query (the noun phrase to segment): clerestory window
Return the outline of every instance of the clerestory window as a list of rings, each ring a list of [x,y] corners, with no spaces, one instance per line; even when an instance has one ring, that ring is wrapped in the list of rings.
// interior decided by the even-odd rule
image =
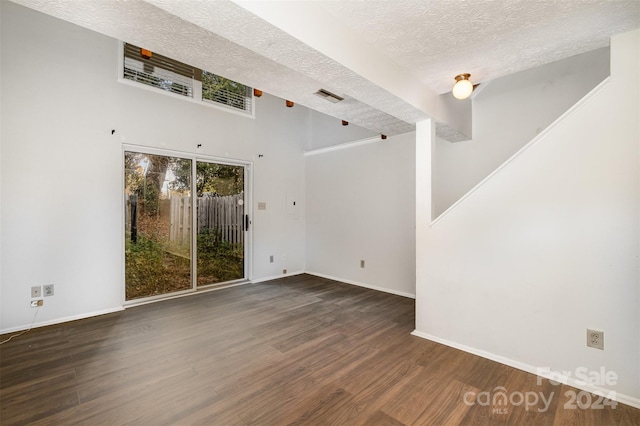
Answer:
[[[252,99],[252,88],[209,72],[203,70],[202,75],[202,96],[203,100],[215,102],[245,111],[251,113]]]
[[[195,75],[195,68],[167,57],[157,54],[127,43],[125,43],[124,52],[124,63],[123,78],[188,97],[193,97],[193,83]]]
[[[212,102],[218,105],[252,114],[253,92],[251,87],[204,70],[188,65],[176,60],[128,43],[124,43],[123,79],[153,87],[168,92],[206,102]]]

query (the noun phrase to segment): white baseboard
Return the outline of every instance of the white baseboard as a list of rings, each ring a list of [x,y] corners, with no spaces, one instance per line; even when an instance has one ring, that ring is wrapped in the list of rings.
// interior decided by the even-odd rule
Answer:
[[[258,283],[266,281],[274,280],[286,277],[298,275],[306,273],[303,271],[295,271],[293,272],[289,272],[285,274],[281,274],[272,276],[257,278],[251,280],[251,283]]]
[[[448,346],[463,351],[509,366],[544,378],[563,383],[581,390],[593,393],[598,393],[618,402],[640,409],[640,399],[621,393],[612,389],[595,386],[576,379],[576,378],[563,375],[556,371],[546,374],[537,367],[508,358],[451,341],[434,336],[429,334],[414,330],[411,334],[415,336]]]
[[[67,322],[83,319],[106,314],[117,312],[124,310],[124,307],[116,307],[103,310],[86,313],[50,320],[40,322],[36,322],[31,326],[28,324],[23,325],[0,330],[0,334],[4,334],[16,332],[26,330],[32,327],[32,329]]]
[[[415,299],[415,295],[375,286],[370,285],[314,272],[299,271],[289,272],[290,273],[252,279],[250,282],[241,282],[222,287],[203,289],[200,292],[210,291],[241,285],[245,285],[248,283],[257,283],[308,273],[308,274],[349,284],[411,298]],[[125,306],[120,306],[99,311],[89,312],[71,316],[44,321],[34,323],[31,328],[36,328],[68,322],[116,312],[124,310]],[[20,326],[12,327],[5,329],[0,329],[0,334],[6,334],[30,329],[30,324],[25,324]],[[189,292],[189,293],[177,295],[173,297],[163,298],[162,300],[193,295],[199,292]],[[156,300],[127,305],[127,308],[153,302]]]
[[[381,287],[359,282],[338,277],[336,277],[325,274],[314,272],[309,271],[305,271],[305,273],[319,277],[341,282],[362,287],[374,290],[388,293],[396,295],[410,298],[415,299],[415,294],[408,293],[399,291],[392,289]]]

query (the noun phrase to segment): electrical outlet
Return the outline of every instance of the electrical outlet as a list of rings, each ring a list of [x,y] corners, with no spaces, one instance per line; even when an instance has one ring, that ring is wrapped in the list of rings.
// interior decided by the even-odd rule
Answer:
[[[360,260],[360,268],[365,268],[365,260]]]
[[[269,258],[270,262],[270,263],[274,263],[274,256],[272,255],[271,254]]]
[[[42,287],[40,286],[32,286],[31,289],[31,297],[34,298],[40,297],[42,293]]]
[[[602,350],[604,350],[604,332],[602,331],[587,329],[587,346]]]
[[[41,299],[37,300],[33,300],[30,302],[30,306],[33,308],[43,306],[43,300]]]
[[[288,273],[287,272],[287,269],[283,269],[282,272],[284,274]]]
[[[44,297],[53,296],[54,294],[54,284],[50,284],[48,285],[44,285],[43,288],[43,293]]]

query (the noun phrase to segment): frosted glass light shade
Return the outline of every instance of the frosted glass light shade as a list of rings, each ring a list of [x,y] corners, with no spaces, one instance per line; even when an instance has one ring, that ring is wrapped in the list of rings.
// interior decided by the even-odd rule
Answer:
[[[473,91],[473,83],[469,80],[470,74],[461,74],[455,77],[456,82],[452,90],[452,93],[454,97],[460,100],[466,99],[470,96]]]

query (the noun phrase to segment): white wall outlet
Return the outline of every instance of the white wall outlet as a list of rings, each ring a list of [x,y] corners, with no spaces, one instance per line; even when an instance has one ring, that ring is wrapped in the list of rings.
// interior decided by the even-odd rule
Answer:
[[[604,350],[604,332],[599,330],[587,329],[587,346],[602,350]]]
[[[32,286],[31,289],[31,297],[34,298],[40,297],[42,294],[42,287],[40,286]]]
[[[44,285],[43,288],[43,293],[44,297],[54,296],[54,284],[50,284],[48,285]]]
[[[365,260],[360,260],[360,268],[365,268]]]

